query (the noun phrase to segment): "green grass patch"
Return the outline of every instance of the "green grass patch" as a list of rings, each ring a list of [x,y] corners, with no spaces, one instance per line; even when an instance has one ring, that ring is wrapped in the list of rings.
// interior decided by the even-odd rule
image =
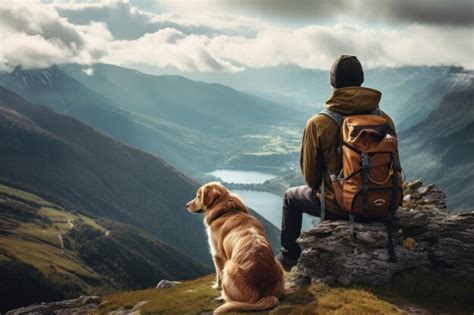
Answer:
[[[149,301],[141,307],[142,314],[208,314],[223,303],[213,300],[220,295],[219,291],[211,288],[214,274],[186,282],[169,289],[152,289],[118,293],[105,296],[99,313],[104,313],[115,310],[121,307],[130,308],[142,301]],[[378,297],[374,294],[366,290],[349,288],[332,288],[328,286],[319,284],[312,284],[308,286],[303,286],[295,293],[281,300],[279,306],[272,310],[257,312],[248,312],[244,314],[270,314],[274,315],[285,314],[400,314],[404,313],[394,305]]]

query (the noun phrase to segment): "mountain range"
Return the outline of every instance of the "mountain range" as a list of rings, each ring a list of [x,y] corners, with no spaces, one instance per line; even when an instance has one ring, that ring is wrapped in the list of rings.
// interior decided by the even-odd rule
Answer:
[[[277,125],[284,125],[284,121],[292,114],[292,110],[288,107],[237,91],[222,85],[192,81],[180,76],[151,76],[132,70],[110,65],[96,64],[87,69],[79,65],[71,65],[53,66],[47,69],[25,70],[20,67],[9,73],[0,74],[0,85],[16,93],[34,105],[43,105],[57,112],[70,115],[125,143],[157,155],[172,163],[176,168],[189,174],[198,173],[204,169],[211,171],[217,164],[222,163],[235,155],[241,154],[242,148],[235,146],[235,142],[244,142],[250,152],[258,141],[243,135],[266,134]]]
[[[206,236],[203,228],[202,217],[188,213],[185,209],[185,203],[195,195],[198,184],[185,176],[160,158],[126,145],[67,115],[59,114],[45,107],[32,105],[11,91],[0,87],[0,141],[2,148],[0,155],[0,181],[9,185],[38,195],[56,204],[94,218],[112,221],[117,224],[126,224],[171,246],[193,261],[209,266],[210,260]],[[253,212],[264,224],[269,238],[274,245],[278,244],[279,234],[278,230],[262,217]]]

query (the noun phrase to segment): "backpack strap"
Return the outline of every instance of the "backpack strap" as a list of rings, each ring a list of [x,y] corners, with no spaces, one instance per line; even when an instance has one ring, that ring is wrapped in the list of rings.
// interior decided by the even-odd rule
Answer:
[[[391,262],[396,262],[397,260],[396,254],[394,249],[393,236],[393,224],[395,213],[398,207],[397,201],[398,187],[398,175],[400,168],[397,162],[398,161],[398,157],[396,153],[393,153],[392,156],[393,171],[392,178],[392,188],[390,210],[389,215],[387,223],[388,244],[389,260]]]
[[[372,115],[382,116],[384,113],[380,108],[378,108],[372,112]]]
[[[322,180],[320,198],[321,211],[320,214],[320,223],[324,221],[325,219],[325,197],[325,185],[324,181],[325,181],[324,175],[325,175],[323,170],[322,175]]]
[[[322,175],[322,179],[320,199],[321,203],[320,222],[324,221],[325,219],[325,188],[325,173],[323,169]],[[318,114],[324,115],[330,118],[337,124],[338,128],[340,128],[342,124],[343,118],[343,117],[340,113],[333,111],[329,109],[326,109],[322,111]]]
[[[337,125],[340,128],[342,124],[343,119],[344,119],[342,115],[339,113],[329,109],[326,109],[318,113],[324,115],[332,119]]]

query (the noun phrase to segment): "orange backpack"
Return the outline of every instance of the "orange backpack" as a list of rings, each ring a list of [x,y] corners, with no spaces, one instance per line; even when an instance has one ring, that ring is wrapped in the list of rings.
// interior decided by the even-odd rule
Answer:
[[[396,260],[393,246],[392,233],[392,227],[395,212],[401,204],[403,198],[402,183],[402,172],[399,162],[396,134],[379,109],[371,114],[343,116],[335,111],[327,110],[320,113],[327,116],[336,122],[340,129],[340,142],[338,150],[342,155],[342,171],[338,174],[330,174],[336,199],[340,207],[349,214],[351,223],[350,227],[351,237],[354,235],[353,228],[354,217],[381,219],[387,219],[387,230],[389,238],[389,252],[391,262]]]

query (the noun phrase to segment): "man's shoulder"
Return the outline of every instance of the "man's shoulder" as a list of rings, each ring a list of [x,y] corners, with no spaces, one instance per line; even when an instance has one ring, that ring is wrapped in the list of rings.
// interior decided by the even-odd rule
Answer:
[[[307,120],[307,126],[319,126],[330,127],[334,127],[335,123],[331,118],[326,115],[320,113],[316,113]]]

